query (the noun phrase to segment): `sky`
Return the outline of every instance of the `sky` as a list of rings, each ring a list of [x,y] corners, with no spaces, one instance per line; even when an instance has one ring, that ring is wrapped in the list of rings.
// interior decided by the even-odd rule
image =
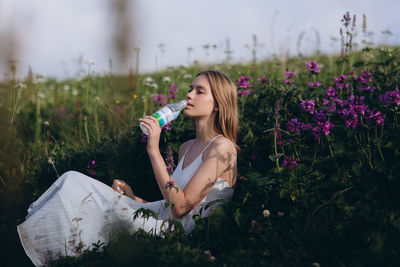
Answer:
[[[299,52],[309,54],[317,49],[327,53],[337,53],[340,49],[340,43],[331,37],[340,38],[339,31],[343,14],[347,11],[357,16],[358,41],[361,41],[361,27],[363,13],[367,18],[367,30],[374,33],[371,38],[375,43],[400,44],[400,17],[397,13],[400,8],[400,1],[394,0],[246,0],[131,0],[129,24],[134,33],[126,57],[126,64],[119,64],[113,48],[115,33],[115,19],[110,11],[112,0],[17,0],[0,0],[0,60],[4,60],[8,55],[13,54],[18,63],[18,71],[23,75],[27,73],[29,65],[34,72],[59,79],[63,79],[76,76],[80,68],[85,68],[85,62],[93,62],[91,69],[98,73],[110,71],[110,58],[113,63],[112,72],[127,73],[130,66],[136,68],[136,47],[140,48],[139,57],[139,73],[146,73],[163,69],[169,66],[189,65],[196,61],[206,63],[216,63],[226,59],[227,41],[231,52],[232,62],[248,61],[252,59],[251,51],[254,44],[253,37],[257,39],[257,58],[262,59],[276,55],[288,54],[295,55]],[[382,34],[386,29],[392,32],[391,36]],[[299,47],[298,42],[301,35],[303,36]],[[205,45],[211,45],[206,52]],[[320,40],[317,46],[317,35]],[[4,65],[0,71],[4,72]]]

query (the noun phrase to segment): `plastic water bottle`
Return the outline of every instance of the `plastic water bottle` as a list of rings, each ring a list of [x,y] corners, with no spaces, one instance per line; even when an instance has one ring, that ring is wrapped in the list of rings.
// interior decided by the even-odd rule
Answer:
[[[162,127],[166,125],[168,123],[176,119],[180,113],[182,109],[184,109],[187,103],[187,99],[185,99],[179,102],[165,105],[165,106],[153,114],[151,116],[157,119],[159,123],[159,126]],[[143,126],[143,123],[140,123],[140,127],[143,133],[147,135],[149,134],[147,129]]]

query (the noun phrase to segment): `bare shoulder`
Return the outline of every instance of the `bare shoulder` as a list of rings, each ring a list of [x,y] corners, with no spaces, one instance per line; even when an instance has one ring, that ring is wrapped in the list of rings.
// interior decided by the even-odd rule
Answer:
[[[222,136],[218,138],[204,151],[203,155],[203,159],[216,153],[221,155],[222,156],[227,157],[228,161],[232,161],[232,160],[236,161],[237,153],[236,149],[233,143],[228,139]]]

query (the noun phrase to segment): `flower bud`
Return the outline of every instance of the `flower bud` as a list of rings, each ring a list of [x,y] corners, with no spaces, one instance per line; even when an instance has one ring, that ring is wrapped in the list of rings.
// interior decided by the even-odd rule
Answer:
[[[266,209],[266,210],[263,211],[263,216],[265,217],[269,217],[270,215],[270,211]]]

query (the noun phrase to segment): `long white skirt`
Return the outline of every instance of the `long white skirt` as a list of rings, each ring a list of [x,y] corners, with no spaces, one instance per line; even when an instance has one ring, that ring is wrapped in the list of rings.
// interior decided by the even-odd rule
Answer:
[[[36,266],[45,264],[51,259],[58,255],[66,255],[77,256],[84,249],[92,247],[92,243],[102,242],[106,243],[122,229],[131,233],[141,229],[151,233],[159,235],[166,231],[168,226],[165,220],[169,218],[169,210],[165,206],[165,200],[146,203],[140,203],[118,193],[108,186],[90,177],[76,171],[70,171],[65,173],[54,182],[52,186],[36,201],[30,205],[26,219],[23,223],[17,226],[21,242],[27,254]],[[157,217],[139,217],[133,220],[134,213],[141,208],[149,209],[157,213]]]

